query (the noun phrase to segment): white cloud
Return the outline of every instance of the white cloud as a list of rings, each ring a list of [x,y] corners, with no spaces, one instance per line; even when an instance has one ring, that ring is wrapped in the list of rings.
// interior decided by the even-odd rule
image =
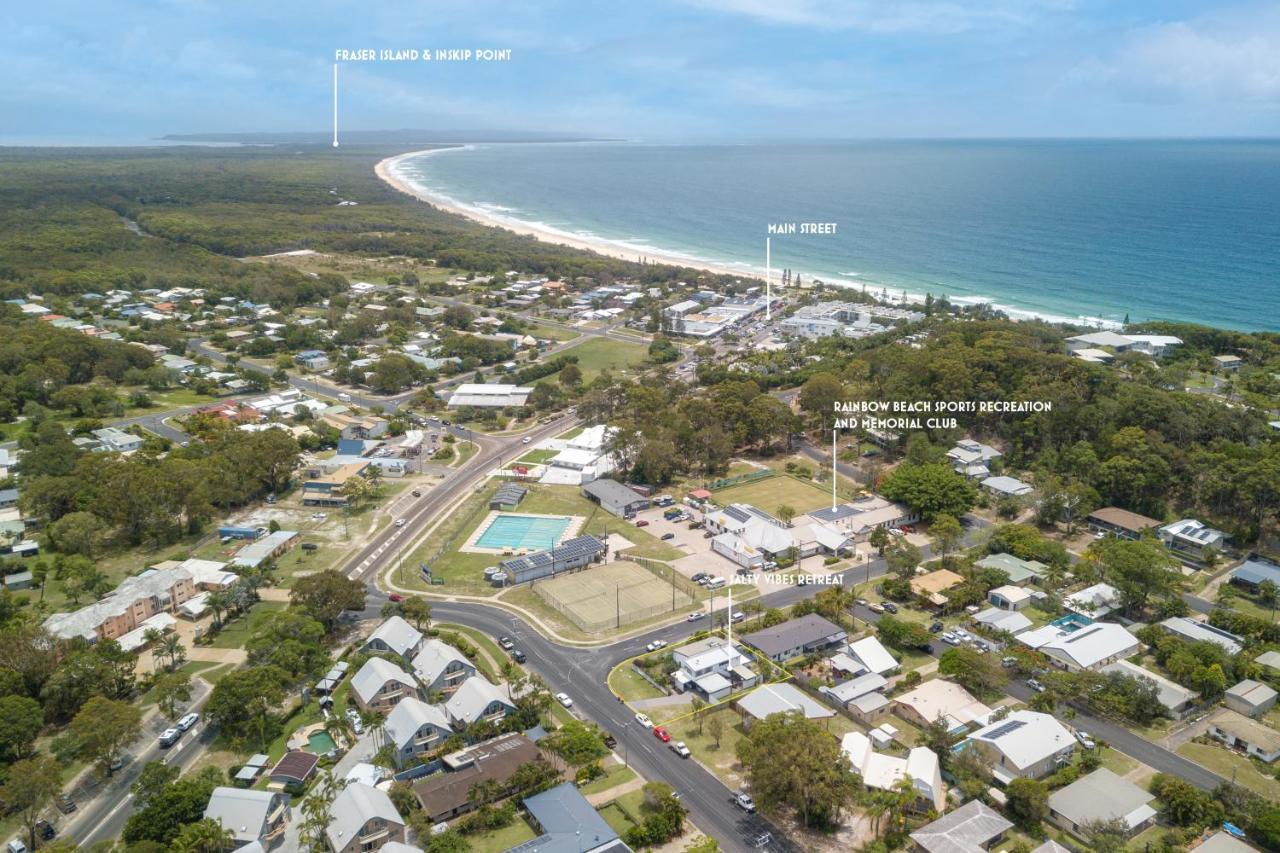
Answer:
[[[1041,19],[1045,14],[1067,10],[1074,6],[1073,0],[985,0],[981,2],[963,2],[959,0],[781,0],[685,0],[695,6],[747,16],[769,23],[834,30],[848,29],[882,33],[910,32],[953,33],[971,30],[1026,25]]]
[[[1074,79],[1112,87],[1128,99],[1157,102],[1184,101],[1274,107],[1280,106],[1280,12],[1273,8],[1255,7],[1188,21],[1168,22],[1135,29],[1111,55],[1086,61],[1072,75]]]

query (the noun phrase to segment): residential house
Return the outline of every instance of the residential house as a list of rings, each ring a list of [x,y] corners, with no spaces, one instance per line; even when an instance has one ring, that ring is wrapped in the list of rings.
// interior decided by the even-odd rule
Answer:
[[[424,641],[412,663],[414,673],[428,695],[440,694],[449,695],[455,692],[462,683],[476,674],[476,667],[459,651],[441,640],[430,638]]]
[[[401,699],[388,715],[383,725],[386,740],[393,748],[393,759],[397,767],[403,768],[419,757],[434,750],[453,734],[451,722],[443,706],[429,704],[415,697],[409,696]]]
[[[648,508],[650,504],[649,499],[611,478],[599,478],[581,486],[583,496],[612,514],[624,518],[630,518],[638,511]]]
[[[1127,835],[1131,837],[1154,823],[1158,811],[1150,805],[1155,798],[1153,794],[1104,767],[1101,767],[1054,792],[1049,796],[1049,820],[1084,841],[1088,841],[1088,828],[1097,823],[1119,822],[1123,824]]]
[[[1188,642],[1208,642],[1218,646],[1228,654],[1234,656],[1242,651],[1244,644],[1243,638],[1230,632],[1207,623],[1184,617],[1170,617],[1158,623],[1162,628]]]
[[[1256,853],[1256,848],[1239,840],[1224,829],[1213,833],[1208,839],[1191,849],[1196,853]]]
[[[361,649],[364,653],[375,652],[387,652],[398,656],[408,665],[421,649],[424,641],[424,635],[401,617],[397,615],[389,618],[380,624],[365,642]]]
[[[231,849],[238,849],[250,844],[259,843],[264,849],[272,847],[282,835],[291,816],[289,795],[281,791],[248,790],[241,788],[221,786],[213,790],[203,815],[204,819],[212,821],[232,833]]]
[[[899,663],[875,636],[867,636],[850,643],[847,648],[847,654],[861,667],[861,671],[873,673],[884,676],[899,668]],[[855,675],[859,673],[850,673]]]
[[[1182,719],[1195,707],[1197,693],[1178,684],[1159,674],[1126,660],[1120,660],[1102,667],[1099,671],[1105,674],[1118,673],[1133,678],[1148,680],[1153,683],[1157,691],[1158,700],[1174,720]]]
[[[1002,632],[1017,635],[1029,628],[1032,624],[1031,620],[1020,612],[992,607],[977,613],[973,618],[974,623],[979,626],[995,632]]]
[[[446,772],[435,774],[413,785],[414,794],[432,822],[439,823],[469,812],[477,805],[470,794],[476,786],[488,783],[495,785],[501,796],[507,796],[510,792],[509,784],[520,767],[539,758],[541,753],[538,747],[523,734],[514,732],[504,734],[443,757]]]
[[[1113,662],[1132,656],[1138,652],[1141,645],[1137,638],[1122,626],[1112,623],[1098,622],[1078,630],[1065,632],[1039,647],[1039,651],[1047,656],[1052,663],[1070,672],[1086,670],[1093,671]]]
[[[996,607],[1005,610],[1015,611],[1023,609],[1031,603],[1032,593],[1021,587],[1010,584],[994,588],[988,592],[988,601]]]
[[[366,711],[372,710],[387,714],[405,697],[420,698],[419,686],[413,677],[394,664],[380,657],[370,657],[351,680],[351,690],[358,706]]]
[[[1008,553],[989,554],[975,563],[978,567],[995,569],[1005,572],[1011,585],[1020,586],[1042,583],[1048,574],[1048,566],[1037,561],[1020,559]]]
[[[1160,521],[1116,507],[1104,507],[1087,515],[1087,526],[1096,533],[1108,534],[1129,539],[1138,539],[1147,531],[1160,526]]]
[[[847,639],[847,633],[829,620],[817,614],[807,615],[741,636],[742,641],[761,651],[767,657],[776,662],[782,662],[799,656],[831,647]]]
[[[939,569],[911,578],[910,585],[913,593],[937,608],[947,605],[948,599],[942,592],[964,582],[964,577],[948,569]]]
[[[1158,528],[1157,534],[1161,541],[1173,552],[1179,556],[1199,562],[1208,559],[1226,550],[1230,537],[1224,532],[1210,527],[1195,519],[1183,519]]]
[[[621,842],[617,833],[587,800],[572,782],[565,782],[551,789],[525,799],[522,804],[538,836],[512,849],[511,853],[618,853],[631,849]]]
[[[1029,484],[1010,476],[991,476],[982,480],[980,484],[983,489],[997,498],[1010,498],[1025,497],[1034,491],[1033,487]]]
[[[1013,826],[1011,822],[976,798],[909,834],[915,850],[921,853],[977,853],[991,849],[1004,839],[1006,834]]]
[[[326,472],[321,471],[303,483],[302,490],[302,499],[305,506],[330,506],[339,507],[346,506],[351,502],[345,490],[348,481],[363,474],[370,464],[368,460],[360,460],[347,463]]]
[[[971,725],[985,725],[993,710],[979,701],[960,685],[940,678],[936,678],[924,682],[915,688],[894,698],[892,702],[894,710],[907,721],[920,727],[927,727],[940,720],[946,722],[949,731],[954,732],[962,730]]]
[[[1093,619],[1098,619],[1117,609],[1120,605],[1120,595],[1118,590],[1109,584],[1103,583],[1098,583],[1066,596],[1064,603],[1065,608],[1077,614]]]
[[[1231,709],[1222,709],[1209,720],[1208,734],[1231,747],[1239,749],[1270,764],[1280,758],[1280,731],[1250,718]]]
[[[1239,370],[1243,363],[1243,359],[1238,356],[1229,354],[1214,356],[1213,358],[1216,368],[1228,372],[1234,372]]]
[[[1269,581],[1280,589],[1280,565],[1267,559],[1252,554],[1232,572],[1229,579],[1231,583],[1241,587],[1252,593],[1256,593],[1264,581]]]
[[[836,712],[813,699],[793,684],[784,682],[780,683],[761,685],[734,702],[740,713],[754,720],[763,719],[774,713],[798,713],[810,720],[825,720],[834,717]]]
[[[1267,685],[1252,679],[1245,679],[1229,688],[1225,694],[1225,705],[1230,709],[1248,717],[1257,718],[1276,705],[1278,695],[1276,690]]]
[[[294,358],[295,363],[307,370],[316,371],[327,369],[330,365],[330,361],[325,353],[320,350],[305,350],[297,354]]]
[[[1052,715],[1026,710],[1016,710],[972,733],[965,742],[966,747],[980,750],[991,762],[993,776],[998,783],[1007,784],[1015,778],[1041,779],[1068,762],[1077,745],[1074,735]]]
[[[349,784],[338,793],[330,806],[330,819],[324,835],[332,853],[355,853],[378,850],[389,842],[403,843],[405,839],[405,823],[387,793],[377,788],[359,782]]]
[[[133,452],[141,448],[143,441],[141,437],[114,427],[106,427],[100,429],[92,430],[91,434],[100,444],[99,450],[106,452],[113,452],[128,453]]]
[[[446,714],[455,728],[460,730],[481,720],[496,722],[515,710],[515,706],[505,692],[490,682],[482,675],[473,675],[462,683],[445,702],[444,706]]]
[[[887,679],[874,673],[867,673],[831,687],[820,686],[819,691],[838,705],[842,706],[861,722],[872,725],[891,711],[889,699],[882,692],[887,686]]]
[[[672,650],[673,659],[678,668],[670,677],[677,692],[695,692],[710,702],[715,702],[725,698],[736,689],[744,689],[754,686],[758,680],[758,675],[751,667],[752,657],[728,641],[714,636],[687,644]]]
[[[990,475],[989,463],[1004,456],[1001,451],[972,439],[959,440],[954,447],[947,452],[947,457],[957,472],[971,479],[984,479]]]
[[[881,790],[893,790],[901,780],[908,780],[917,793],[922,811],[932,810],[941,814],[945,809],[946,802],[938,755],[924,747],[912,747],[905,758],[876,752],[869,737],[858,730],[844,735],[841,742],[841,749],[866,786]]]

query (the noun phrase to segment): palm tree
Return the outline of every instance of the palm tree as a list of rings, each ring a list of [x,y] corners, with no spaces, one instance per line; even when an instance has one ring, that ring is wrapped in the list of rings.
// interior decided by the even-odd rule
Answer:
[[[170,659],[169,670],[175,669],[181,660],[185,660],[185,648],[177,635],[170,633],[161,638],[155,652]]]
[[[144,641],[151,647],[153,658],[158,667],[159,661],[164,657],[164,653],[160,646],[160,641],[164,635],[158,628],[147,628],[144,632]]]
[[[222,628],[222,618],[230,606],[230,598],[226,592],[219,590],[211,591],[206,600],[207,605],[214,615],[214,627],[218,629]]]
[[[184,826],[178,836],[172,841],[170,849],[178,853],[221,853],[232,846],[234,839],[233,831],[210,819],[205,819]]]

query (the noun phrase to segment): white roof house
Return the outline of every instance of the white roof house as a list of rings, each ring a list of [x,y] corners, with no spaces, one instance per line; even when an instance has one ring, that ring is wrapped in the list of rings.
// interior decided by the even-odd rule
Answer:
[[[1004,475],[987,477],[981,481],[981,486],[988,491],[1000,496],[1011,497],[1026,496],[1034,490],[1031,485],[1012,477]]]
[[[835,716],[835,711],[816,701],[790,683],[778,683],[762,685],[737,701],[740,710],[757,719],[763,719],[774,713],[800,712],[808,719],[825,719]]]
[[[1159,702],[1176,717],[1180,716],[1190,708],[1197,696],[1196,692],[1181,686],[1159,674],[1125,660],[1120,660],[1101,668],[1100,672],[1106,674],[1117,672],[1134,678],[1151,680],[1156,688]]]
[[[1118,624],[1100,622],[1066,633],[1040,646],[1039,651],[1050,657],[1057,664],[1070,671],[1094,670],[1120,659],[1129,657],[1139,650],[1140,644],[1135,636]]]
[[[1101,618],[1119,607],[1120,599],[1119,591],[1114,587],[1105,583],[1098,583],[1070,595],[1064,599],[1064,604],[1068,610],[1092,618]]]
[[[868,672],[883,675],[899,667],[898,662],[876,637],[869,636],[850,643],[848,647],[848,654]]]
[[[424,727],[433,727],[441,733],[450,733],[452,729],[449,718],[442,706],[429,704],[414,697],[407,697],[396,705],[384,722],[383,728],[389,742],[401,750],[412,746],[415,740],[420,737]]]
[[[379,691],[389,682],[395,682],[404,686],[411,693],[417,689],[417,684],[413,677],[394,664],[382,658],[372,657],[367,660],[352,678],[351,689],[365,705],[372,703]]]
[[[1087,826],[1096,822],[1122,821],[1131,834],[1155,819],[1156,811],[1149,803],[1156,798],[1149,791],[1119,776],[1107,768],[1099,768],[1091,773],[1052,793],[1049,798],[1050,820],[1082,838],[1087,834]]]
[[[354,839],[361,839],[361,845],[355,849],[377,849],[363,845],[375,843],[380,835],[398,830],[402,838],[404,821],[387,794],[383,790],[357,782],[348,785],[340,791],[331,804],[329,823],[325,831],[332,850],[339,851],[347,849]]]
[[[992,773],[998,780],[1007,782],[1016,777],[1038,778],[1050,772],[1075,750],[1077,742],[1073,734],[1051,715],[1027,710],[1019,710],[972,733],[967,742],[982,748],[998,760],[993,762]]]
[[[1020,612],[992,607],[980,612],[973,617],[975,623],[997,631],[1007,632],[1016,635],[1028,629],[1033,624],[1029,618]]]
[[[1184,617],[1171,617],[1159,623],[1161,627],[1189,642],[1208,642],[1218,646],[1231,655],[1237,655],[1243,648],[1243,638],[1232,633],[1208,624]]]
[[[463,406],[501,408],[511,406],[523,406],[534,388],[508,384],[487,384],[465,383],[457,386],[447,403],[447,408],[458,408]]]
[[[237,846],[259,841],[271,835],[281,824],[281,820],[287,821],[290,815],[289,796],[281,791],[250,790],[234,787],[220,786],[213,790],[203,815],[231,832]]]
[[[908,779],[921,798],[927,801],[936,812],[943,812],[945,805],[945,791],[940,772],[940,763],[936,754],[924,747],[913,747],[905,758],[875,752],[869,738],[861,732],[855,731],[844,735],[841,744],[842,751],[849,759],[853,769],[859,773],[864,783],[870,787],[890,791],[901,779]]]
[[[408,660],[415,654],[423,642],[425,636],[400,616],[392,616],[379,625],[363,646],[364,651],[388,651]]]
[[[490,682],[483,675],[476,675],[466,680],[445,703],[445,709],[450,720],[458,727],[473,723],[482,718],[514,711],[515,707],[505,692]]]
[[[464,670],[467,678],[476,671],[475,666],[460,652],[452,646],[438,639],[429,638],[422,643],[419,651],[412,661],[414,673],[427,689],[440,686],[436,683],[450,670]]]
[[[940,719],[946,720],[951,731],[975,723],[983,725],[992,713],[992,709],[979,701],[960,685],[940,678],[936,678],[924,682],[915,688],[893,699],[896,706],[923,724],[928,725]]]
[[[832,687],[819,687],[820,691],[844,706],[867,695],[881,690],[887,686],[888,682],[883,676],[873,673],[867,673],[853,679],[843,682]]]

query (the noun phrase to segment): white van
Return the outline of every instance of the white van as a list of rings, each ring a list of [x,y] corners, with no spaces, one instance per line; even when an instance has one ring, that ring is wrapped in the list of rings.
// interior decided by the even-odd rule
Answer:
[[[352,401],[351,395],[347,393],[339,393],[338,398],[341,402],[348,403]]]
[[[705,588],[709,590],[714,590],[722,588],[726,585],[726,581],[723,577],[715,576],[706,581]]]

